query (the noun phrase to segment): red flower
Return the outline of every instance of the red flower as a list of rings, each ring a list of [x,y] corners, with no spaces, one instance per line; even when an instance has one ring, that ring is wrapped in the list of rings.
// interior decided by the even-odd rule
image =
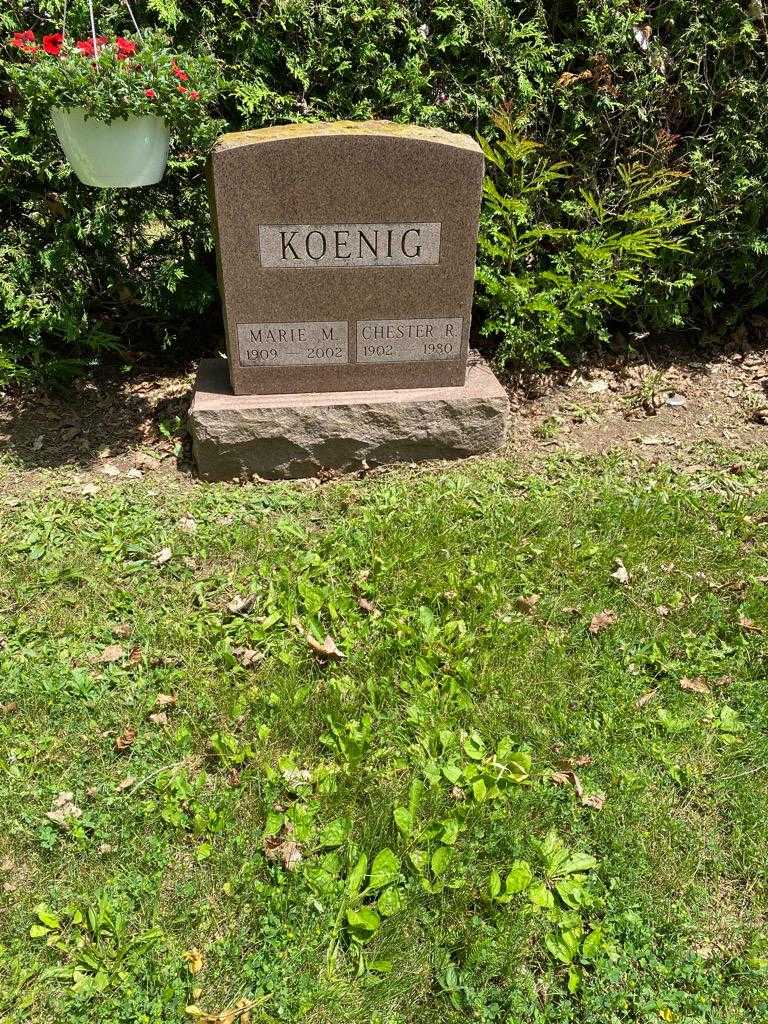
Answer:
[[[189,77],[187,73],[177,66],[175,62],[172,65],[172,72],[179,81],[187,81]]]
[[[85,40],[79,40],[75,43],[75,47],[85,56],[92,57],[94,56],[94,46],[92,37]],[[103,36],[96,37],[96,42],[98,46],[103,46],[108,42],[107,37]]]
[[[12,46],[19,48],[23,52],[28,53],[35,52],[38,48],[35,42],[35,36],[32,30],[16,31],[10,41]]]
[[[184,86],[180,85],[177,88],[180,93],[187,93],[188,89]]]
[[[60,55],[63,41],[63,36],[61,32],[43,36],[43,48],[46,54],[56,56]]]
[[[200,96],[199,92],[195,90],[190,90],[188,96],[189,99],[194,100],[198,100]]]
[[[117,50],[118,59],[123,60],[132,55],[136,52],[137,48],[135,43],[121,36],[116,36],[115,43]]]
[[[150,89],[145,90],[145,95],[149,100],[155,99],[157,94],[156,93],[153,89],[149,88]]]

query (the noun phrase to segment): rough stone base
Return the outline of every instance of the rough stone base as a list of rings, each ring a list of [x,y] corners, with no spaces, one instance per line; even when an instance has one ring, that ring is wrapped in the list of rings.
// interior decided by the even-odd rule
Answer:
[[[465,386],[353,392],[234,396],[230,388],[227,364],[223,359],[202,360],[189,418],[195,458],[201,478],[212,481],[258,476],[266,478],[298,478],[312,476],[325,469],[349,471],[366,464],[371,467],[391,462],[458,458],[493,451],[504,443],[509,417],[509,403],[506,393],[486,363],[475,353],[471,353]]]

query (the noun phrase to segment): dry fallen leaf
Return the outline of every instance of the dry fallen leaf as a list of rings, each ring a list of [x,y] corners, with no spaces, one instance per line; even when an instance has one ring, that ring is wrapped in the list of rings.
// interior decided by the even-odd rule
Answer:
[[[569,784],[573,786],[579,798],[583,797],[583,788],[579,777],[571,770],[557,771],[552,773],[551,778],[554,783],[558,785],[564,785]]]
[[[164,547],[154,555],[152,561],[153,565],[158,566],[158,567],[168,563],[172,558],[172,551],[170,547]]]
[[[80,493],[84,496],[93,496],[100,492],[101,488],[97,485],[93,483],[87,483],[82,486]]]
[[[668,617],[671,613],[671,609],[667,606],[662,604],[656,607],[655,611],[659,617],[664,618]]]
[[[578,767],[582,767],[590,765],[593,760],[592,756],[587,754],[574,756],[576,757],[562,759],[559,763],[560,768],[564,770],[569,770]]]
[[[743,615],[739,615],[739,625],[745,632],[751,632],[762,633],[763,631],[762,627],[753,620]]]
[[[567,88],[579,82],[591,80],[593,76],[591,70],[586,70],[579,73],[563,72],[556,83],[556,87],[561,88]]]
[[[248,668],[253,667],[265,658],[264,653],[247,647],[237,647],[232,649],[232,654],[242,667]]]
[[[166,711],[161,711],[148,715],[148,720],[158,726],[164,726],[168,724],[168,717]]]
[[[282,771],[283,778],[287,785],[291,788],[301,785],[306,785],[312,783],[312,772],[307,769],[291,769],[289,768]]]
[[[644,52],[648,51],[650,44],[650,40],[652,36],[652,27],[647,24],[642,26],[635,26],[633,29],[633,34],[636,41],[640,47]]]
[[[130,788],[134,785],[136,781],[135,777],[131,776],[127,776],[116,785],[115,790],[118,794]]]
[[[322,642],[318,641],[310,632],[306,630],[298,619],[294,618],[292,623],[296,629],[300,632],[310,647],[318,656],[322,660],[342,660],[345,656],[340,650],[331,636],[328,634]]]
[[[581,786],[578,782],[578,777],[571,771],[554,771],[550,777],[551,781],[556,785],[568,785]]]
[[[180,518],[177,525],[183,531],[191,533],[197,531],[197,522],[192,516],[185,516]]]
[[[540,594],[530,594],[532,595],[520,596],[515,600],[515,607],[517,611],[526,614],[532,614],[540,600]]]
[[[202,953],[197,947],[194,947],[182,953],[182,959],[186,962],[189,972],[193,975],[198,974],[204,966]]]
[[[291,871],[302,861],[303,855],[298,844],[290,838],[294,828],[290,823],[286,823],[278,836],[267,837],[264,842],[264,851],[268,860],[274,862],[280,862],[286,870]]]
[[[611,574],[611,578],[621,585],[628,585],[630,581],[629,573],[620,557],[613,560],[616,567],[615,571]]]
[[[152,455],[146,452],[141,451],[134,453],[133,460],[136,465],[146,470],[155,470],[159,467],[161,459],[156,453]]]
[[[357,600],[358,606],[360,609],[373,617],[379,617],[381,613],[372,601],[363,596],[359,596]]]
[[[648,691],[639,697],[636,703],[637,707],[641,708],[648,704],[658,693],[658,688],[655,688],[649,691]]]
[[[52,808],[46,815],[48,819],[65,828],[71,819],[79,819],[82,815],[82,811],[74,802],[74,793],[62,790],[53,801]]]
[[[322,659],[327,659],[340,660],[345,657],[338,647],[333,639],[330,635],[326,635],[325,639],[321,642],[317,641],[311,634],[307,634],[306,638],[309,645],[318,656]]]
[[[602,810],[606,800],[605,794],[599,793],[584,796],[581,801],[583,806],[598,810]]]
[[[617,614],[614,610],[606,609],[592,616],[589,626],[589,632],[595,635],[598,634],[610,626],[616,623],[618,618]]]
[[[123,638],[129,637],[132,633],[132,626],[128,623],[121,623],[112,628],[113,635]]]
[[[114,644],[106,647],[94,660],[102,664],[110,664],[118,661],[122,659],[126,656],[126,652],[122,646],[118,644]]]
[[[175,695],[171,694],[158,693],[155,700],[155,706],[162,709],[175,705],[177,701],[177,697]]]
[[[255,1001],[241,999],[235,1006],[219,1012],[209,1012],[202,1009],[196,1004],[187,1005],[184,1012],[200,1024],[252,1024],[251,1009],[256,1005]]]
[[[137,734],[135,729],[131,727],[127,727],[115,740],[115,748],[121,752],[127,750],[134,743]]]
[[[226,610],[233,615],[244,615],[251,611],[257,600],[257,594],[251,594],[244,597],[237,595],[226,606]]]
[[[458,802],[464,801],[466,798],[466,793],[464,789],[454,784],[451,789],[449,794],[452,799]]]
[[[557,785],[572,785],[580,802],[583,806],[598,810],[602,809],[605,802],[605,795],[601,793],[585,795],[581,781],[577,774],[571,770],[565,770],[552,772],[550,776],[551,781]]]
[[[692,678],[684,677],[680,680],[680,688],[683,690],[693,692],[700,694],[710,694],[711,690],[702,676]]]

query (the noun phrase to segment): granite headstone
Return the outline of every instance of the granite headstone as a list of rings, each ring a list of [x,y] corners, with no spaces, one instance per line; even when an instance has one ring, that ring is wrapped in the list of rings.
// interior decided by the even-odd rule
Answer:
[[[221,137],[210,156],[209,176],[228,358],[202,360],[188,420],[200,476],[209,480],[307,476],[331,469],[344,471],[403,460],[456,458],[496,450],[504,443],[509,420],[509,399],[489,367],[469,349],[476,241],[483,175],[483,152],[471,138],[434,129],[381,122],[283,126]]]
[[[457,386],[465,383],[483,169],[483,152],[471,138],[437,129],[375,121],[290,125],[225,135],[215,144],[209,167],[220,289],[223,302],[230,378],[234,394],[286,394]]]

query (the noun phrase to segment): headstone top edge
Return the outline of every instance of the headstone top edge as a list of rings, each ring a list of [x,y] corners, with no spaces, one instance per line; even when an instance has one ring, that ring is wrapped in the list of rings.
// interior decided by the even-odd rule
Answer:
[[[467,134],[449,132],[440,128],[398,123],[384,120],[344,121],[283,124],[249,131],[228,133],[218,138],[212,150],[213,156],[238,148],[268,143],[306,139],[337,138],[362,138],[369,137],[431,143],[482,154],[479,144]]]

